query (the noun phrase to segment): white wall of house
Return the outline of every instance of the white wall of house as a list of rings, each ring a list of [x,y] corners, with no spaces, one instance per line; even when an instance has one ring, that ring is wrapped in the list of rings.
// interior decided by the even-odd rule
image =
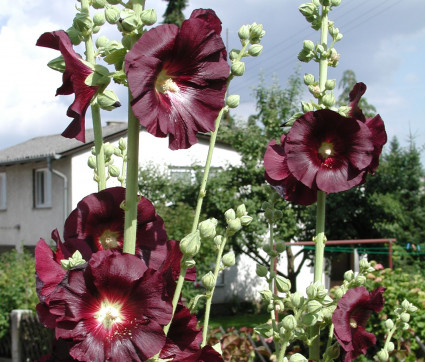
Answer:
[[[42,238],[48,241],[52,230],[56,228],[62,233],[64,221],[64,180],[52,172],[51,181],[52,190],[51,195],[51,206],[47,207],[35,207],[34,203],[33,170],[47,168],[47,159],[46,161],[17,164],[0,168],[0,172],[6,173],[6,179],[7,205],[5,210],[0,210],[0,245],[10,247],[15,247],[19,249],[22,245],[33,246]],[[70,158],[66,158],[52,161],[52,168],[60,172],[70,179]],[[70,200],[68,197],[68,205]]]

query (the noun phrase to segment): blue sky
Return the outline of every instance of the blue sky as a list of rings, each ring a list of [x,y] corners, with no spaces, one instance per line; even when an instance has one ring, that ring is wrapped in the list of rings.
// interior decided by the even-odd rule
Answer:
[[[336,46],[341,56],[339,67],[329,70],[329,78],[335,78],[338,82],[344,70],[351,69],[356,73],[358,81],[365,82],[368,88],[365,96],[377,109],[386,124],[389,137],[397,136],[404,145],[411,132],[419,146],[425,145],[425,114],[422,109],[425,102],[425,74],[423,70],[425,55],[425,0],[342,0],[342,5],[329,15],[345,37]],[[55,89],[61,85],[61,75],[47,68],[46,63],[58,55],[56,51],[35,47],[36,40],[43,32],[68,28],[71,24],[77,2],[70,0],[51,1],[45,0],[2,0],[2,8],[0,16],[0,38],[2,81],[0,92],[0,150],[34,137],[48,134],[61,133],[70,122],[65,113],[73,97],[54,97]],[[189,7],[185,12],[188,17],[192,10],[201,7],[212,7],[223,22],[223,38],[228,33],[229,49],[239,46],[237,32],[241,25],[255,22],[263,24],[266,34],[263,42],[264,50],[260,57],[247,60],[247,71],[243,77],[232,82],[230,91],[241,95],[241,105],[233,114],[242,120],[255,111],[255,101],[252,95],[252,88],[258,84],[259,72],[263,72],[266,82],[270,84],[274,73],[284,87],[293,70],[299,66],[301,74],[308,72],[318,75],[318,65],[300,63],[296,57],[305,39],[318,40],[318,33],[312,30],[297,9],[301,1],[259,0],[189,0]],[[126,110],[124,105],[119,111],[102,113],[102,120],[125,120]],[[160,20],[167,4],[160,0],[146,0],[146,7],[156,9]],[[117,89],[122,103],[126,103],[126,89]],[[115,33],[109,29],[105,33],[113,39]],[[90,126],[90,114],[86,120]]]

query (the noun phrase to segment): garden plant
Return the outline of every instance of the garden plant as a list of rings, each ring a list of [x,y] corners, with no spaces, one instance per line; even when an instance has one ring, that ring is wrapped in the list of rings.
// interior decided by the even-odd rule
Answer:
[[[72,26],[65,31],[48,29],[38,38],[37,45],[61,52],[48,66],[63,73],[63,82],[55,94],[76,96],[66,113],[72,120],[62,135],[85,143],[85,113],[91,107],[95,144],[88,165],[93,171],[99,192],[84,197],[66,220],[63,235],[54,229],[51,236],[57,246],[53,249],[41,238],[35,250],[39,318],[46,327],[54,329],[56,340],[52,353],[43,360],[115,361],[224,361],[220,343],[209,345],[209,321],[218,273],[235,264],[235,252],[224,249],[231,239],[258,217],[269,226],[260,254],[267,259],[269,266],[257,265],[257,276],[267,281],[268,289],[261,291],[270,319],[254,329],[257,334],[273,342],[275,361],[332,361],[340,357],[349,362],[377,343],[375,333],[365,330],[369,318],[384,308],[384,285],[365,283],[375,269],[366,259],[361,260],[359,272],[346,271],[343,284],[330,295],[323,285],[326,195],[346,191],[361,185],[377,170],[382,149],[387,140],[384,123],[379,115],[365,116],[358,105],[367,87],[361,81],[355,84],[345,105],[337,105],[333,92],[337,80],[327,78],[328,67],[337,67],[340,56],[334,45],[344,37],[330,17],[332,9],[340,5],[341,0],[314,0],[298,8],[312,28],[318,31],[318,40],[304,40],[298,59],[302,62],[318,62],[318,75],[305,74],[304,81],[313,100],[301,102],[300,108],[281,125],[280,139],[269,140],[264,157],[265,179],[273,191],[261,210],[251,210],[243,204],[234,209],[222,209],[222,217],[201,220],[202,205],[207,193],[209,173],[215,144],[223,116],[239,105],[240,95],[226,93],[233,78],[244,76],[246,57],[261,57],[262,39],[266,33],[261,24],[242,25],[238,32],[240,48],[226,49],[221,34],[221,21],[212,9],[196,9],[180,26],[173,24],[154,25],[157,21],[156,10],[145,7],[145,0],[80,0]],[[163,220],[150,200],[138,192],[139,161],[139,133],[141,125],[155,137],[168,137],[170,150],[186,149],[197,144],[197,133],[209,133],[210,145],[191,226],[181,241],[168,239]],[[307,290],[291,291],[291,281],[276,272],[276,261],[286,248],[284,242],[275,240],[274,229],[283,216],[277,205],[281,198],[298,205],[317,205],[315,233],[314,278]],[[401,345],[393,341],[399,330],[408,330],[411,316],[418,308],[407,300],[393,298],[384,321],[386,336],[376,353],[376,360],[387,361]],[[117,146],[102,142],[101,112],[128,106],[128,138],[120,140]],[[196,258],[205,243],[213,240],[215,267],[203,275],[196,275]],[[181,297],[184,282],[202,281],[203,291],[186,304]],[[128,88],[128,105],[123,105],[108,86],[111,81]],[[119,41],[96,35],[102,26],[115,26],[122,35]],[[193,312],[200,299],[205,303],[204,315],[199,321]],[[82,58],[73,47],[82,43],[86,55]],[[306,349],[295,352],[289,348],[294,343],[303,344]],[[122,186],[107,187],[107,181],[115,177]]]

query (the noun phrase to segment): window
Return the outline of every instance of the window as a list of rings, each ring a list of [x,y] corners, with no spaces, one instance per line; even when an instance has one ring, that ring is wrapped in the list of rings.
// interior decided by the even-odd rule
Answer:
[[[47,169],[39,169],[34,171],[34,204],[35,208],[46,208],[51,207],[51,172]]]
[[[4,172],[0,172],[0,210],[6,210],[7,206],[6,189],[6,173]]]
[[[194,170],[190,167],[175,167],[171,166],[169,167],[170,173],[170,177],[172,181],[177,182],[177,181],[185,183],[192,183],[192,179],[194,176]]]

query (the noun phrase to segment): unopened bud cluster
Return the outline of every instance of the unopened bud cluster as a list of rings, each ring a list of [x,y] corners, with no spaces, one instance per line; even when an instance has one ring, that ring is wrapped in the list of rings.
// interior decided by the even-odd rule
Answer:
[[[227,225],[226,232],[226,236],[231,236],[241,230],[243,226],[248,226],[252,222],[253,218],[247,214],[246,208],[244,204],[237,206],[237,210],[231,209],[227,210],[224,214]]]

